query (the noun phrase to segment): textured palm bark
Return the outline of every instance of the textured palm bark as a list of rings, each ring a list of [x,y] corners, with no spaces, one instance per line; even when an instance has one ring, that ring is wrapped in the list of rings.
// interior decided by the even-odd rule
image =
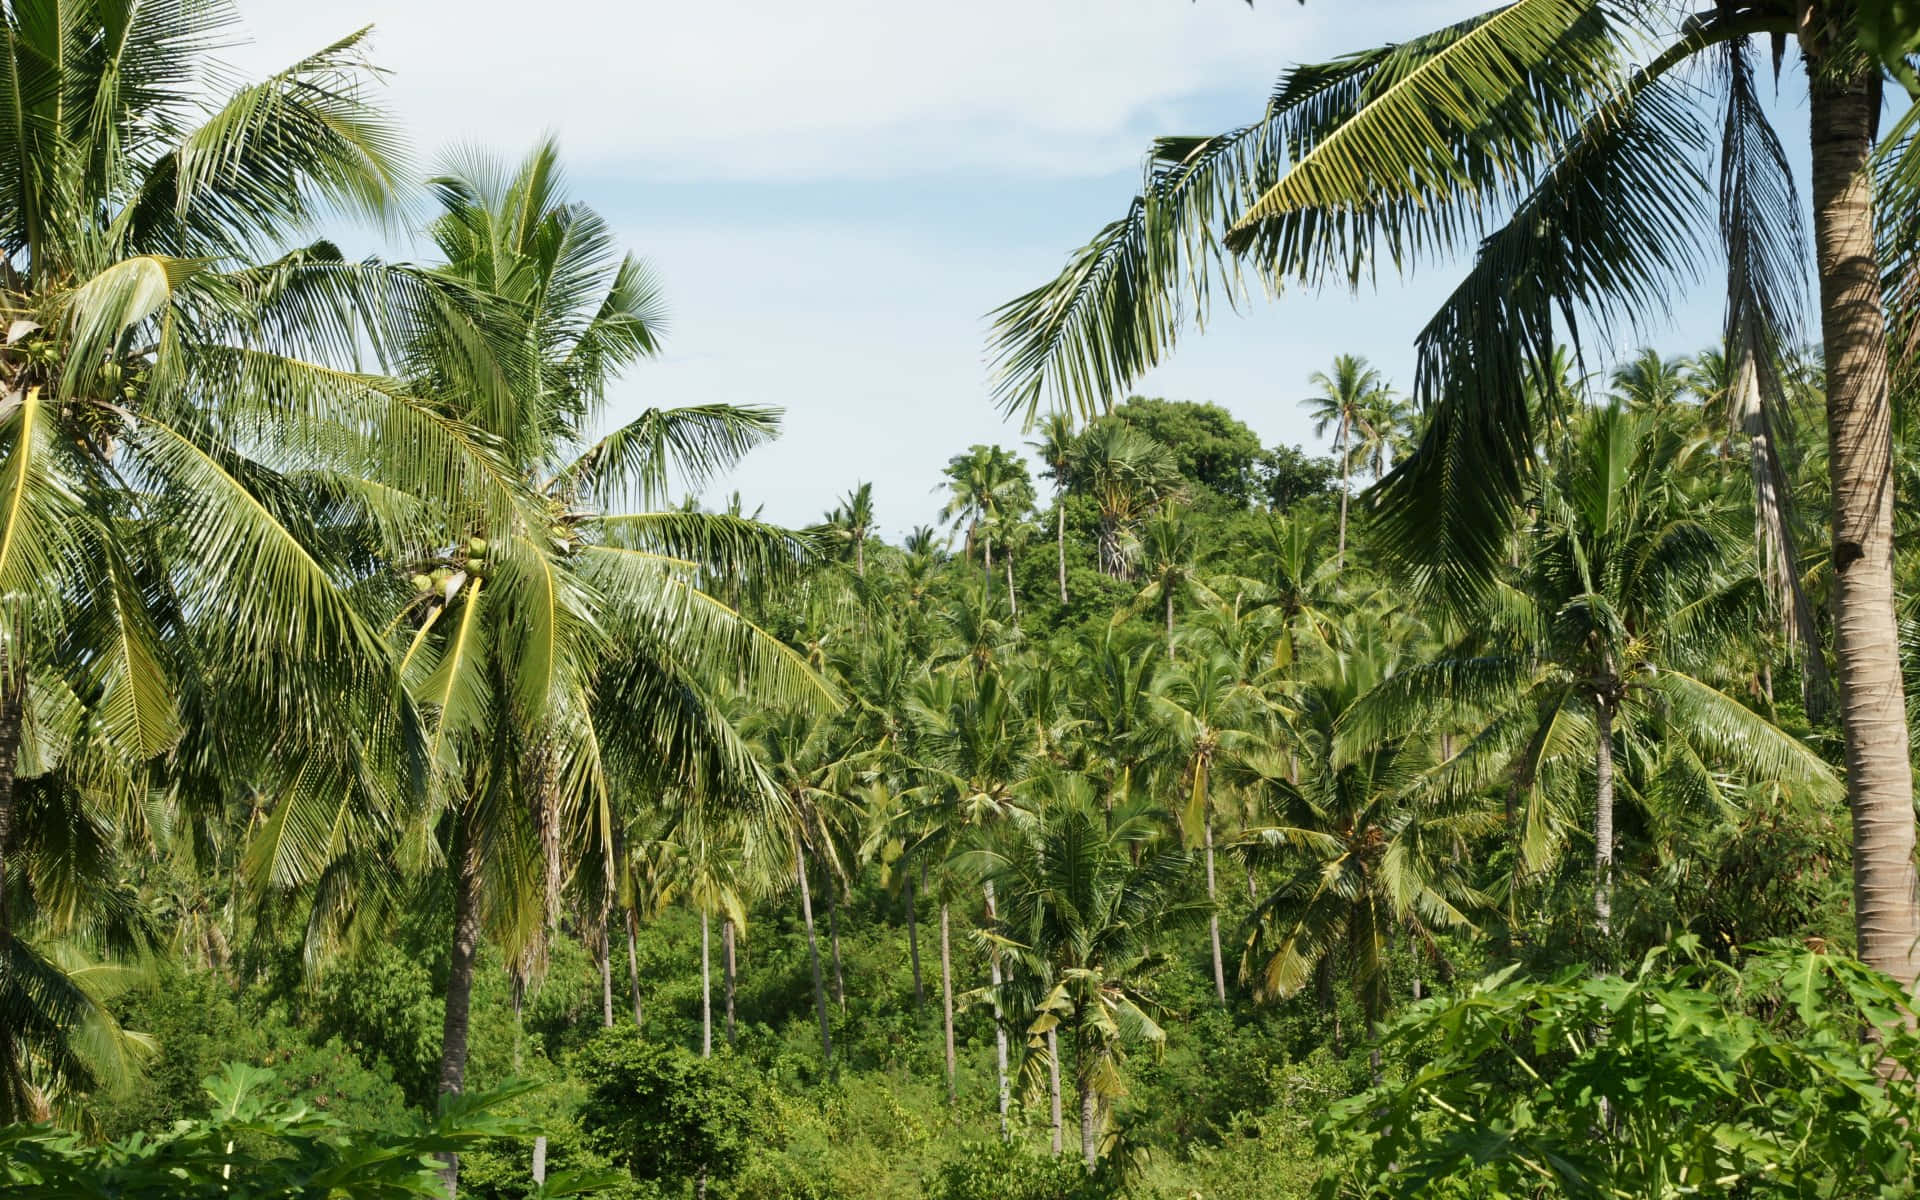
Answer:
[[[993,1014],[995,1025],[996,1064],[999,1126],[1003,1140],[1010,1138],[1009,1118],[1010,1092],[1008,1073],[1008,1041],[1004,1015],[998,993],[1003,977],[998,949],[990,948],[988,953],[991,985],[994,989]],[[989,880],[983,887],[987,924],[990,931],[997,927],[997,909],[993,884]]]
[[[838,921],[838,893],[829,879],[830,889],[827,897],[834,998],[836,1005],[844,1012],[846,1006],[843,961],[841,951]]]
[[[701,967],[702,989],[702,1058],[711,1057],[712,1047],[712,1008],[710,930],[710,915],[703,909],[701,913]]]
[[[1064,494],[1056,498],[1056,534],[1058,578],[1060,601],[1063,606],[1069,604],[1064,529]]]
[[[804,850],[797,849],[797,874],[807,935],[815,1003],[823,1050],[823,1063],[831,1063],[831,1043],[827,1008],[819,949],[816,934]]]
[[[733,1043],[735,1030],[735,1004],[736,984],[735,929],[734,922],[729,918],[724,920],[722,929],[725,1008],[725,1040],[730,1047]]]
[[[1057,1030],[1049,1028],[1045,1036],[1049,1071],[1051,1133],[1051,1153],[1056,1158],[1061,1155],[1063,1148],[1063,1113],[1061,1079]]]
[[[1226,1001],[1226,993],[1218,911],[1209,914],[1212,962],[1217,999],[1223,1006]],[[1205,862],[1208,900],[1210,905],[1216,904],[1216,886],[1214,841],[1210,814],[1205,821]]]
[[[439,1071],[439,1091],[443,1094],[462,1093],[468,1053],[470,1004],[479,933],[478,878],[477,849],[472,843],[468,827],[468,814],[463,810],[456,815],[453,861],[456,865],[453,931],[443,1024],[443,1045]],[[441,1174],[449,1198],[457,1196],[459,1161],[458,1154],[448,1153]]]
[[[1091,1047],[1083,1033],[1078,1056],[1078,1084],[1083,1162],[1090,1171],[1096,1167],[1098,1158],[1099,1108],[1096,1079],[1100,1053]]]
[[[1815,59],[1810,65],[1811,177],[1827,387],[1834,577],[1835,655],[1839,671],[1853,847],[1855,921],[1860,957],[1911,988],[1920,972],[1920,879],[1916,879],[1913,786],[1893,591],[1893,477],[1884,312],[1874,244],[1874,209],[1869,167],[1879,95],[1869,68],[1844,71]]]
[[[915,1010],[917,1016],[924,1005],[924,993],[921,962],[917,937],[917,910],[915,880],[910,868],[906,880],[906,903]]]
[[[1612,705],[1603,698],[1596,706],[1595,722],[1596,730],[1596,800],[1594,862],[1595,866],[1594,899],[1595,925],[1603,939],[1610,936],[1612,920],[1612,882],[1614,827],[1614,765],[1612,747]]]
[[[9,914],[6,904],[6,852],[11,840],[15,810],[15,779],[22,732],[24,701],[24,686],[11,686],[0,697],[0,969],[4,969],[12,937]],[[0,1110],[19,1115],[30,1114],[34,1110],[26,1095],[17,1094],[0,1097]],[[0,1061],[12,1063],[15,1056],[13,1031],[8,1023],[0,1021]],[[0,657],[0,676],[4,676],[7,663]]]
[[[940,907],[941,968],[942,978],[945,1065],[950,1105],[957,1101],[957,1088],[951,958],[950,909],[944,899]]]
[[[637,1029],[643,1025],[643,1014],[637,954],[637,912],[631,904],[625,908],[625,918],[629,971],[634,1021]]]

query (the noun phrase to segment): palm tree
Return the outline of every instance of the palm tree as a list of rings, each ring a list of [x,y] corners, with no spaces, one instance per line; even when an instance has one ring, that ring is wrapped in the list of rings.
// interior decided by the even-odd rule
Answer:
[[[1246,748],[1252,738],[1251,721],[1262,707],[1260,693],[1240,678],[1234,659],[1219,651],[1170,666],[1155,683],[1154,702],[1165,726],[1158,736],[1178,763],[1185,796],[1179,824],[1190,848],[1196,841],[1203,846],[1208,904],[1218,905],[1215,874],[1214,797],[1216,766],[1221,757]],[[1227,1002],[1217,907],[1209,916],[1212,958],[1217,1000]]]
[[[993,523],[1005,517],[1022,515],[1032,504],[1032,491],[1025,465],[1014,453],[998,446],[974,445],[966,454],[954,456],[944,470],[949,498],[944,515],[950,521],[966,524],[966,551],[970,556],[984,531],[983,560],[990,588],[993,567],[992,538]]]
[[[1161,503],[1179,494],[1182,479],[1168,448],[1121,420],[1107,417],[1090,425],[1072,442],[1068,470],[1075,487],[1093,499],[1099,518],[1099,564],[1102,572],[1115,579],[1129,577],[1132,554],[1132,530],[1136,523]]]
[[[1361,1004],[1371,1039],[1385,1011],[1389,991],[1387,950],[1403,933],[1430,948],[1437,931],[1471,928],[1474,911],[1483,903],[1469,876],[1468,841],[1496,824],[1476,794],[1456,799],[1417,787],[1433,760],[1429,741],[1418,738],[1341,745],[1343,726],[1355,704],[1396,667],[1400,648],[1376,618],[1362,615],[1343,626],[1336,648],[1295,685],[1285,703],[1283,744],[1239,755],[1238,770],[1265,801],[1265,820],[1242,835],[1255,857],[1271,861],[1282,873],[1282,881],[1257,903],[1242,967],[1258,998],[1287,998],[1302,990],[1317,973],[1328,979],[1336,963],[1345,968]]]
[[[1349,451],[1349,435],[1358,434],[1363,441],[1385,441],[1385,435],[1373,426],[1370,419],[1387,403],[1392,392],[1378,371],[1369,365],[1364,357],[1343,354],[1335,357],[1331,373],[1316,371],[1308,379],[1318,392],[1302,401],[1314,423],[1315,436],[1324,436],[1329,427],[1335,428],[1334,455],[1342,470],[1336,560],[1336,570],[1344,567],[1352,460]]]
[[[1793,345],[1805,264],[1814,265],[1826,370],[1836,637],[1857,892],[1855,919],[1863,958],[1909,985],[1920,975],[1920,878],[1916,878],[1913,786],[1892,582],[1893,498],[1886,296],[1913,297],[1920,269],[1901,201],[1920,180],[1920,143],[1907,116],[1873,156],[1885,64],[1862,47],[1863,21],[1851,0],[1761,0],[1700,11],[1677,0],[1634,6],[1564,0],[1521,0],[1423,36],[1288,73],[1256,122],[1214,137],[1160,139],[1141,195],[1054,279],[996,312],[997,397],[1007,409],[1034,410],[1045,395],[1093,414],[1169,352],[1189,313],[1204,319],[1208,284],[1245,262],[1263,279],[1358,284],[1377,268],[1471,252],[1474,264],[1419,337],[1416,395],[1429,419],[1418,451],[1383,484],[1378,513],[1383,549],[1416,565],[1420,582],[1458,608],[1486,589],[1534,464],[1526,377],[1576,321],[1600,330],[1670,306],[1712,238],[1727,252],[1727,342]],[[1750,43],[1758,34],[1797,44],[1808,82],[1812,248],[1801,235],[1792,165],[1760,101]],[[1699,170],[1699,147],[1718,147],[1718,172]],[[1876,209],[1875,167],[1892,203]]]
[[[1661,409],[1676,402],[1688,391],[1689,364],[1684,357],[1663,355],[1655,348],[1643,347],[1633,358],[1617,367],[1612,374],[1613,390],[1629,410]]]
[[[67,1061],[48,1040],[65,1026],[29,1021],[27,986],[79,1013],[52,944],[36,950],[20,938],[52,933],[31,914],[9,915],[22,890],[7,873],[34,831],[19,829],[24,729],[36,715],[62,711],[92,727],[82,751],[132,786],[165,754],[217,789],[186,788],[189,809],[215,794],[285,787],[294,762],[311,782],[353,755],[333,715],[380,689],[378,644],[345,591],[361,574],[345,545],[392,547],[408,504],[458,502],[499,512],[508,507],[490,455],[408,387],[357,367],[360,350],[386,355],[398,330],[427,330],[475,351],[459,365],[469,383],[484,373],[486,335],[465,295],[411,269],[345,261],[329,242],[308,240],[325,220],[396,211],[396,130],[370,99],[360,35],[346,37],[261,82],[206,96],[210,47],[230,36],[233,13],[221,5],[144,5],[128,0],[78,0],[51,10],[7,7],[0,18],[7,49],[0,288],[6,330],[0,370],[0,710],[0,1121],[34,1109],[25,1061]],[[272,730],[278,757],[219,752],[217,731]],[[63,787],[56,770],[37,786],[49,795]]]
[[[1519,868],[1537,872],[1555,838],[1550,828],[1551,790],[1571,779],[1565,756],[1586,756],[1593,780],[1594,924],[1604,939],[1611,931],[1617,746],[1638,727],[1659,730],[1659,772],[1676,771],[1718,793],[1707,766],[1822,792],[1837,787],[1830,771],[1807,746],[1727,695],[1701,673],[1751,626],[1759,585],[1733,552],[1721,515],[1680,484],[1681,435],[1667,422],[1613,407],[1594,411],[1572,428],[1558,468],[1543,482],[1527,590],[1504,601],[1505,616],[1487,622],[1513,631],[1397,673],[1344,717],[1343,734],[1359,744],[1404,732],[1441,707],[1479,716],[1480,729],[1435,778],[1461,790],[1507,780],[1524,808],[1511,816]]]
[[[1375,481],[1385,478],[1392,464],[1407,456],[1416,442],[1416,414],[1409,399],[1395,391],[1383,388],[1375,393],[1372,401],[1364,406],[1360,418],[1350,429],[1353,445],[1349,457]]]
[[[1029,444],[1041,461],[1043,475],[1053,482],[1056,514],[1056,541],[1058,584],[1061,605],[1069,603],[1065,545],[1065,497],[1073,488],[1071,469],[1075,433],[1071,415],[1064,412],[1053,412],[1042,422],[1040,439]]]
[[[659,300],[638,261],[616,255],[608,230],[588,208],[566,200],[552,144],[539,145],[512,173],[476,159],[435,181],[443,212],[433,229],[448,280],[494,298],[520,322],[506,371],[512,386],[493,394],[462,388],[441,362],[450,351],[437,339],[410,347],[417,373],[503,454],[508,476],[530,482],[516,518],[493,526],[469,519],[424,535],[413,588],[391,620],[406,702],[419,711],[429,768],[420,822],[445,826],[455,914],[440,1077],[443,1092],[463,1090],[472,973],[483,926],[517,960],[543,937],[572,859],[574,880],[598,908],[596,948],[607,976],[605,927],[617,885],[615,796],[699,784],[771,811],[784,803],[722,711],[719,688],[745,686],[763,701],[826,696],[825,685],[785,648],[712,598],[707,578],[791,565],[792,538],[751,520],[679,510],[604,514],[602,503],[658,503],[674,470],[696,483],[773,433],[774,413],[714,406],[647,413],[589,443],[608,379],[655,347]],[[325,864],[296,861],[318,848],[292,831],[325,827],[339,800],[309,793],[288,798],[261,853],[279,879],[311,880]]]
[[[854,558],[857,576],[863,580],[866,575],[865,547],[874,530],[876,522],[872,497],[872,483],[864,482],[857,485],[827,516],[821,528],[830,538],[851,548]]]
[[[1191,862],[1180,849],[1155,846],[1159,832],[1146,807],[1128,807],[1108,817],[1090,805],[1059,801],[1036,821],[1013,827],[980,856],[987,876],[1006,899],[1001,926],[989,939],[1019,964],[1011,981],[992,990],[996,1000],[1010,1005],[1026,978],[1050,983],[1036,1005],[1028,1035],[1040,1039],[1062,1030],[1075,1051],[1082,1156],[1089,1169],[1098,1163],[1101,1136],[1114,1099],[1125,1093],[1121,1072],[1127,1051],[1135,1045],[1159,1046],[1165,1038],[1143,984],[1153,961],[1153,939],[1198,923],[1211,907],[1177,899]]]
[[[1175,607],[1177,598],[1204,604],[1219,603],[1220,597],[1200,578],[1198,532],[1176,505],[1170,503],[1157,510],[1145,524],[1140,541],[1140,559],[1149,582],[1130,606],[1115,613],[1116,624],[1147,606],[1158,604],[1162,610],[1167,660],[1172,661],[1175,655]]]

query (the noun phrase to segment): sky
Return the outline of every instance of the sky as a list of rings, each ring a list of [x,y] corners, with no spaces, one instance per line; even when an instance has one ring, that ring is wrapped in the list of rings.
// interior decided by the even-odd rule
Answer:
[[[1433,28],[1485,8],[1488,0],[1262,0],[970,0],[966,3],[904,3],[894,0],[391,0],[238,0],[252,42],[224,56],[252,75],[281,67],[363,25],[373,25],[372,58],[386,73],[385,100],[405,122],[423,168],[451,150],[479,148],[513,160],[547,132],[559,139],[575,196],[599,210],[663,281],[670,319],[664,353],[631,369],[614,390],[607,419],[616,423],[648,408],[700,403],[773,404],[786,410],[782,436],[704,492],[711,507],[737,488],[746,506],[784,524],[811,523],[858,482],[870,481],[886,536],[936,519],[941,466],[975,441],[1021,446],[1027,436],[989,404],[985,313],[1056,274],[1068,253],[1125,210],[1153,136],[1214,132],[1253,119],[1283,69]],[[1297,293],[1223,312],[1136,387],[1138,393],[1222,404],[1271,443],[1318,444],[1299,407],[1309,375],[1341,352],[1366,355],[1403,387],[1410,384],[1412,337],[1453,281],[1444,268],[1358,295]],[[1682,310],[1663,349],[1687,351],[1711,338],[1717,317],[1705,302]]]

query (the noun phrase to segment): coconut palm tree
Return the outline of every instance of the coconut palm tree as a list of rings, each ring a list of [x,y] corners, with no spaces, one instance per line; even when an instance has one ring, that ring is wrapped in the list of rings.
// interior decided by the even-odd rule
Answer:
[[[1059,1030],[1074,1050],[1082,1155],[1089,1169],[1096,1165],[1113,1100],[1125,1093],[1122,1069],[1131,1047],[1161,1045],[1165,1037],[1144,984],[1154,962],[1153,939],[1199,924],[1211,907],[1178,899],[1191,861],[1183,851],[1161,843],[1150,805],[1130,806],[1110,815],[1087,803],[1058,802],[1033,822],[1011,827],[980,854],[981,869],[1005,899],[1002,922],[989,940],[1018,963],[1008,983],[991,989],[1003,1006],[1015,1004],[1026,980],[1047,981],[1027,1030],[1031,1038],[1045,1039]]]
[[[1420,727],[1420,715],[1451,705],[1453,718],[1476,716],[1479,730],[1433,780],[1460,791],[1508,783],[1522,808],[1510,816],[1521,868],[1537,873],[1553,844],[1551,792],[1577,778],[1592,780],[1593,920],[1603,938],[1611,933],[1615,829],[1616,748],[1638,728],[1658,729],[1662,766],[1718,795],[1712,770],[1786,782],[1817,793],[1838,788],[1828,768],[1809,747],[1721,691],[1706,672],[1753,623],[1759,586],[1738,555],[1723,516],[1681,485],[1684,436],[1672,423],[1615,406],[1592,412],[1571,429],[1559,466],[1543,483],[1532,540],[1531,577],[1488,625],[1506,624],[1511,632],[1398,672],[1343,717],[1342,735],[1358,746]]]
[[[1175,608],[1177,599],[1200,605],[1220,603],[1220,597],[1202,580],[1198,561],[1200,550],[1198,533],[1177,505],[1169,503],[1156,510],[1146,521],[1141,534],[1139,559],[1147,579],[1147,585],[1128,607],[1117,611],[1113,620],[1117,624],[1145,608],[1156,605],[1162,609],[1166,654],[1170,663],[1175,657]]]
[[[865,545],[874,532],[876,521],[873,504],[871,483],[860,483],[828,514],[821,528],[828,538],[849,548],[853,555],[857,576],[863,580],[866,575]]]
[[[966,527],[966,552],[970,557],[977,543],[981,545],[990,590],[993,564],[992,535],[994,521],[1022,515],[1032,506],[1032,488],[1024,462],[1012,452],[1001,447],[976,444],[966,454],[953,456],[944,471],[949,499],[944,514],[947,520]]]
[[[5,166],[0,168],[0,300],[6,330],[0,352],[0,664],[0,985],[0,1120],[33,1109],[23,1054],[46,1068],[67,1054],[42,1038],[61,1026],[27,1020],[23,987],[78,1014],[74,993],[50,974],[66,954],[30,948],[15,936],[52,932],[9,905],[30,902],[8,874],[37,832],[18,828],[24,764],[84,755],[96,782],[110,773],[136,789],[163,754],[180,767],[161,792],[190,821],[206,820],[214,796],[286,787],[288,774],[345,773],[339,710],[382,690],[378,639],[347,592],[365,573],[348,546],[390,548],[422,506],[453,501],[499,513],[513,507],[495,458],[420,394],[364,363],[388,360],[396,338],[412,330],[466,350],[448,365],[469,384],[484,387],[493,359],[470,297],[412,269],[347,261],[314,231],[326,221],[393,212],[402,167],[395,128],[373,103],[361,36],[349,36],[259,82],[208,95],[210,46],[232,37],[235,14],[223,3],[151,6],[127,0],[79,0],[56,7],[5,8]],[[81,740],[47,729],[48,746],[28,747],[29,727],[54,715],[87,723]],[[275,755],[221,749],[268,730]],[[38,789],[61,792],[61,774],[50,766]]]
[[[1205,318],[1207,285],[1247,264],[1261,279],[1358,284],[1377,270],[1471,253],[1470,269],[1419,336],[1415,394],[1429,417],[1419,450],[1382,485],[1377,515],[1382,549],[1408,561],[1434,594],[1461,608],[1488,587],[1535,465],[1526,373],[1579,327],[1604,330],[1670,307],[1710,244],[1725,250],[1728,344],[1794,345],[1806,267],[1813,266],[1826,368],[1835,624],[1861,954],[1908,985],[1920,974],[1920,878],[1916,878],[1913,783],[1892,585],[1893,507],[1888,327],[1886,299],[1920,296],[1911,196],[1920,185],[1920,118],[1908,113],[1875,147],[1887,59],[1852,0],[1757,0],[1702,9],[1673,0],[1631,5],[1601,0],[1519,0],[1428,34],[1287,73],[1255,122],[1213,137],[1163,138],[1153,146],[1142,194],[1057,277],[996,312],[997,397],[1007,408],[1033,411],[1046,396],[1092,414],[1170,351],[1188,315]],[[1812,247],[1802,238],[1792,163],[1762,103],[1751,55],[1756,34],[1796,47],[1808,84]]]
[[[1182,482],[1175,461],[1166,447],[1118,418],[1106,418],[1089,425],[1072,443],[1068,469],[1075,488],[1093,499],[1099,518],[1098,553],[1100,570],[1112,578],[1130,578],[1134,525],[1161,503],[1179,494]]]
[[[1040,439],[1029,444],[1040,459],[1043,476],[1053,481],[1056,516],[1056,545],[1059,594],[1062,606],[1069,603],[1065,543],[1065,496],[1073,490],[1072,463],[1072,450],[1075,434],[1071,415],[1064,412],[1053,412],[1042,422]]]
[[[1307,408],[1317,436],[1324,436],[1329,426],[1335,429],[1333,448],[1342,473],[1337,538],[1336,569],[1344,569],[1352,460],[1348,438],[1355,434],[1363,441],[1384,440],[1385,435],[1371,424],[1371,418],[1381,410],[1391,392],[1382,375],[1368,364],[1364,357],[1343,354],[1335,357],[1331,372],[1315,371],[1308,379],[1317,392],[1300,403]]]
[[[1614,393],[1629,410],[1658,409],[1677,402],[1688,390],[1690,364],[1684,357],[1663,355],[1656,348],[1644,347],[1632,358],[1614,369],[1611,380]]]

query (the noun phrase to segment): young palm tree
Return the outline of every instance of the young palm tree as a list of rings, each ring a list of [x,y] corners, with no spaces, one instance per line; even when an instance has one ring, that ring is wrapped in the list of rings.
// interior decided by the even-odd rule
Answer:
[[[1174,503],[1163,505],[1147,520],[1141,534],[1139,559],[1149,582],[1132,604],[1118,611],[1113,619],[1116,624],[1149,606],[1158,605],[1162,610],[1167,659],[1173,661],[1175,654],[1175,605],[1180,598],[1196,604],[1219,604],[1221,598],[1201,579],[1198,560],[1200,551],[1198,532]]]
[[[209,48],[232,35],[236,14],[224,4],[150,5],[128,0],[78,0],[0,10],[6,74],[0,179],[0,309],[0,594],[0,946],[0,1120],[31,1110],[28,1058],[49,1070],[69,1053],[46,1041],[65,1026],[32,1016],[79,1004],[56,964],[73,956],[15,938],[52,934],[31,912],[8,912],[27,897],[9,874],[39,832],[22,828],[23,768],[40,763],[42,800],[66,791],[53,764],[70,751],[133,793],[162,754],[176,762],[169,799],[200,821],[213,796],[286,787],[288,774],[343,773],[351,754],[335,715],[381,689],[378,644],[346,592],[361,572],[333,533],[350,523],[360,546],[390,547],[420,505],[457,501],[501,513],[511,506],[493,457],[415,391],[358,367],[363,350],[386,356],[397,334],[416,329],[469,349],[456,370],[478,383],[485,339],[466,295],[411,270],[345,260],[313,231],[328,219],[392,212],[400,166],[396,131],[367,95],[373,77],[354,34],[260,82],[208,96]],[[276,756],[221,751],[222,733],[269,731]],[[29,727],[55,714],[83,738],[46,729],[47,746],[28,747]]]
[[[970,556],[976,544],[981,544],[990,589],[993,565],[992,540],[993,523],[1005,517],[1022,515],[1032,504],[1032,489],[1025,465],[1014,453],[998,446],[974,445],[965,455],[955,455],[944,471],[949,499],[944,516],[952,522],[964,522],[967,531],[966,550]]]
[[[873,503],[871,483],[859,483],[827,516],[821,528],[830,539],[852,549],[857,576],[863,580],[866,575],[866,544],[873,534],[876,521]]]
[[[1514,633],[1400,672],[1355,707],[1341,730],[1356,746],[1409,729],[1408,718],[1451,705],[1455,715],[1477,714],[1480,729],[1435,779],[1467,791],[1507,779],[1524,806],[1513,831],[1522,869],[1538,872],[1554,839],[1547,826],[1551,790],[1568,782],[1567,755],[1585,757],[1593,787],[1594,923],[1604,938],[1611,932],[1615,828],[1616,748],[1638,725],[1659,728],[1664,770],[1680,771],[1698,783],[1714,768],[1819,791],[1836,788],[1829,770],[1809,747],[1719,690],[1702,672],[1752,625],[1758,582],[1743,570],[1720,516],[1682,487],[1674,457],[1684,436],[1669,422],[1612,406],[1575,423],[1558,467],[1543,483],[1526,591],[1509,597],[1506,607]]]
[[[1178,495],[1182,483],[1175,461],[1165,446],[1119,419],[1107,418],[1090,425],[1072,442],[1068,470],[1075,487],[1093,499],[1099,516],[1099,565],[1102,572],[1113,578],[1129,578],[1133,552],[1132,527],[1161,503]]]
[[[1005,899],[1001,926],[989,939],[1019,964],[1008,984],[993,989],[995,999],[1011,1006],[1026,979],[1050,981],[1027,1031],[1040,1040],[1062,1030],[1075,1053],[1082,1156],[1089,1169],[1097,1164],[1112,1102],[1125,1092],[1121,1071],[1128,1051],[1136,1045],[1160,1046],[1166,1035],[1154,1018],[1143,980],[1156,961],[1151,948],[1154,939],[1200,923],[1211,907],[1177,899],[1192,861],[1180,849],[1155,845],[1159,831],[1146,807],[1129,807],[1109,816],[1090,805],[1059,802],[1038,820],[1012,828],[980,856],[983,870]]]
[[[1056,514],[1056,545],[1059,594],[1062,606],[1069,603],[1065,543],[1065,496],[1073,490],[1072,451],[1075,434],[1071,415],[1064,412],[1054,412],[1042,422],[1042,438],[1029,444],[1041,461],[1043,475],[1053,482]]]
[[[1214,137],[1160,139],[1141,195],[1053,280],[996,313],[998,397],[1007,408],[1034,411],[1045,394],[1092,414],[1171,349],[1188,313],[1205,316],[1206,284],[1246,262],[1263,278],[1356,284],[1376,270],[1464,251],[1475,256],[1467,275],[1420,335],[1416,395],[1429,417],[1419,450],[1384,483],[1378,512],[1383,548],[1411,562],[1435,593],[1462,607],[1489,585],[1532,470],[1535,432],[1526,380],[1575,321],[1604,330],[1669,306],[1714,238],[1727,253],[1727,342],[1792,345],[1805,265],[1814,265],[1826,369],[1836,640],[1854,846],[1855,914],[1862,956],[1909,985],[1920,975],[1920,879],[1916,879],[1913,786],[1892,586],[1893,500],[1886,296],[1920,295],[1914,239],[1875,235],[1910,226],[1913,205],[1875,208],[1875,136],[1887,67],[1861,40],[1868,28],[1852,0],[1759,0],[1701,10],[1678,1],[1521,0],[1422,36],[1288,73],[1256,122]],[[1796,41],[1808,83],[1813,247],[1800,240],[1792,167],[1755,86],[1751,40]],[[1920,144],[1910,115],[1891,134],[1879,173],[1889,197],[1911,196],[1920,178]],[[1700,170],[1701,147],[1716,147],[1717,170]]]
[[[1612,374],[1613,391],[1630,411],[1664,408],[1678,401],[1688,390],[1689,364],[1684,357],[1662,355],[1656,348],[1644,347],[1633,358],[1617,367]]]
[[[1313,421],[1315,434],[1323,437],[1330,426],[1335,429],[1333,449],[1341,470],[1341,484],[1335,569],[1344,569],[1352,459],[1349,450],[1349,437],[1356,434],[1361,441],[1384,440],[1385,435],[1371,424],[1371,418],[1392,394],[1382,375],[1362,357],[1342,354],[1335,358],[1331,373],[1316,371],[1308,379],[1318,392],[1302,401]]]

